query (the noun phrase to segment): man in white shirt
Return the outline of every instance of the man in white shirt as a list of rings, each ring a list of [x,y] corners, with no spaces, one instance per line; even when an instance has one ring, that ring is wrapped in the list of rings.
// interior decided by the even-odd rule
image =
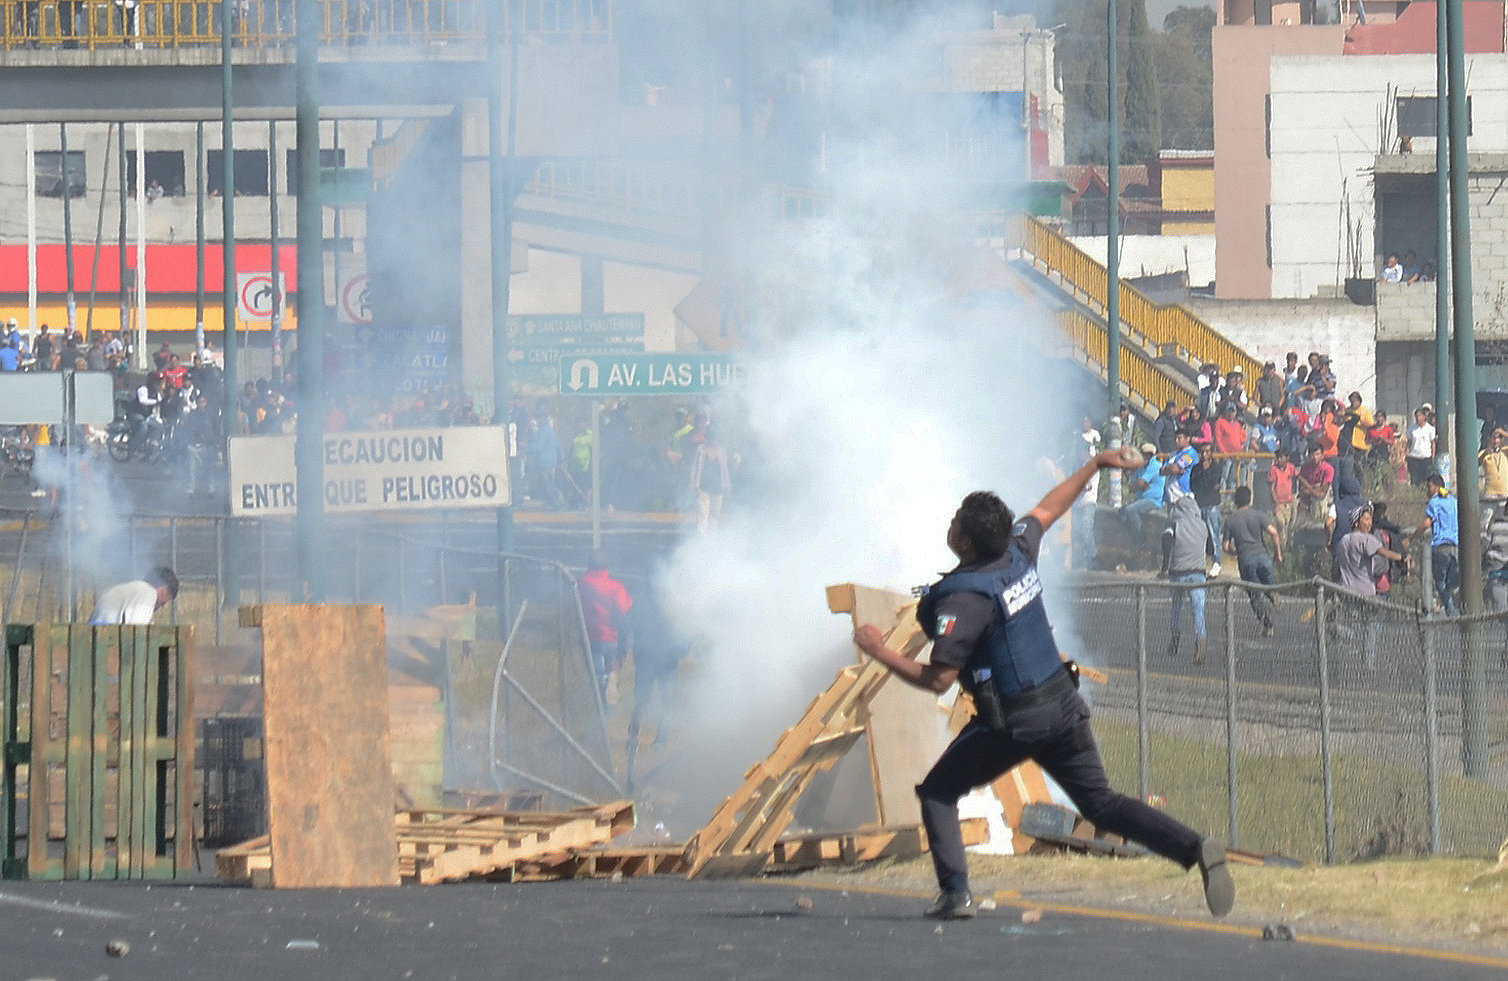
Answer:
[[[1418,487],[1423,487],[1427,478],[1435,469],[1436,441],[1436,429],[1429,421],[1428,406],[1421,406],[1414,414],[1415,423],[1407,429],[1407,446],[1406,463],[1411,484]]]
[[[120,583],[110,587],[98,596],[91,624],[96,625],[149,625],[156,610],[172,601],[178,593],[179,582],[174,572],[166,566],[158,566],[149,571],[143,579]]]

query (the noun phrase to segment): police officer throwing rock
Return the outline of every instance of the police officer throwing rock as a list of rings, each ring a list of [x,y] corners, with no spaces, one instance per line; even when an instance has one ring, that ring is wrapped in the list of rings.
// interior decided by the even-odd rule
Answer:
[[[1214,916],[1224,916],[1234,905],[1235,889],[1222,842],[1202,836],[1162,812],[1111,789],[1091,730],[1089,709],[1077,692],[1076,678],[1060,655],[1046,612],[1036,564],[1043,533],[1068,511],[1100,468],[1128,466],[1117,450],[1098,453],[1051,491],[1019,523],[999,496],[980,490],[965,497],[948,530],[947,543],[960,563],[926,592],[918,607],[917,619],[933,645],[929,664],[909,659],[886,645],[882,632],[871,623],[855,630],[856,644],[902,680],[920,689],[943,693],[957,680],[974,699],[976,714],[943,753],[917,789],[941,894],[924,915],[939,920],[975,916],[957,807],[960,798],[1029,758],[1035,760],[1066,792],[1083,816],[1101,830],[1126,837],[1187,868],[1200,868],[1207,907]]]

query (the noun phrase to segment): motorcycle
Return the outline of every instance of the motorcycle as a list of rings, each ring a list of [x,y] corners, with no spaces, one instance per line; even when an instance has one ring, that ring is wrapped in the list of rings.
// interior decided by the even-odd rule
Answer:
[[[167,444],[167,431],[161,424],[152,425],[137,416],[114,419],[107,428],[106,445],[111,458],[121,463],[135,458],[150,463],[158,461],[164,455]]]
[[[31,439],[24,427],[12,426],[0,433],[0,461],[3,461],[4,473],[25,477],[29,475],[35,460],[35,449]]]

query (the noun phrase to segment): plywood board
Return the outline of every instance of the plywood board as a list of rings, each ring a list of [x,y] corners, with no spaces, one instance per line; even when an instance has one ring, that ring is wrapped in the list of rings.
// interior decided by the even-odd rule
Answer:
[[[343,887],[396,885],[400,881],[393,813],[394,792],[389,731],[385,628],[382,606],[286,605],[261,606],[258,619],[262,631],[268,815],[273,884],[278,887]]]
[[[898,682],[882,687],[868,704],[866,723],[878,818],[880,825],[907,825],[921,822],[919,803],[914,789],[937,759],[945,745],[938,713],[938,695]],[[855,626],[868,623],[888,632],[895,628],[889,645],[896,650],[904,647],[922,633],[915,620],[915,604],[906,594],[850,584],[829,589],[829,602],[840,604],[834,612],[850,612]],[[856,650],[861,663],[869,658]]]

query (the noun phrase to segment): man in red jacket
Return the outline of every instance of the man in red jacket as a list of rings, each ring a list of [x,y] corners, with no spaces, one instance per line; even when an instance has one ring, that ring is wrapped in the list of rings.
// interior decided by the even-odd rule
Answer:
[[[620,632],[633,601],[626,587],[610,573],[605,553],[599,550],[591,554],[588,570],[577,582],[599,690],[611,705],[616,701],[616,675],[622,659]]]

